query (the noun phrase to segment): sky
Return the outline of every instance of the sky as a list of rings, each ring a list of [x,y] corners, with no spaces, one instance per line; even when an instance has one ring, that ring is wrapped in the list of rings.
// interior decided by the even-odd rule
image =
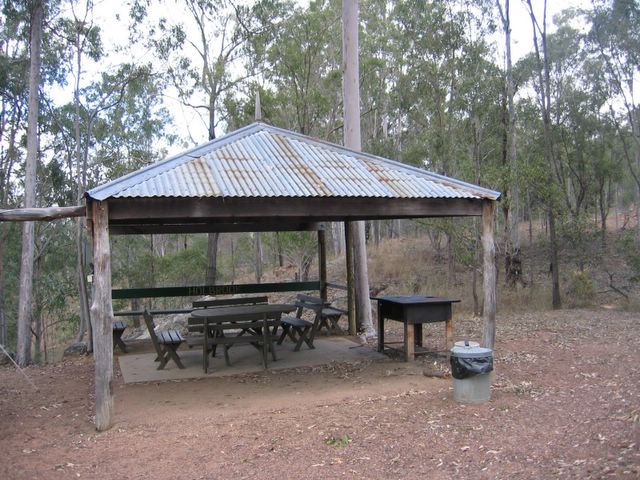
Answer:
[[[101,34],[104,43],[108,50],[111,46],[123,44],[128,37],[127,25],[128,15],[126,0],[95,0],[94,5],[94,22],[102,28]],[[176,133],[186,141],[172,146],[167,146],[170,154],[176,153],[194,144],[206,142],[207,138],[207,122],[190,108],[182,105],[175,96],[169,92],[165,97],[165,103],[174,117]],[[525,6],[522,0],[511,0],[512,42],[512,54],[514,63],[531,51],[533,47],[531,22]],[[549,31],[554,31],[551,21],[553,15],[567,8],[584,5],[587,0],[548,0]],[[126,57],[113,57],[112,63],[133,59],[140,61],[150,61],[155,57],[152,52],[139,48],[132,52],[128,52]],[[502,33],[499,28],[496,37],[498,62],[504,63],[504,42]],[[57,94],[63,98],[72,99],[72,81],[69,86]],[[542,17],[543,0],[533,0],[534,8],[537,8],[538,17]],[[110,68],[109,62],[103,62],[93,66],[95,72]],[[303,6],[307,6],[310,0],[297,0]],[[90,69],[85,76],[85,82],[89,79],[92,73]],[[156,11],[156,15],[167,14],[167,11]],[[164,4],[170,6],[175,5],[170,0]],[[118,14],[122,19],[118,20]],[[218,134],[224,133],[219,130]]]

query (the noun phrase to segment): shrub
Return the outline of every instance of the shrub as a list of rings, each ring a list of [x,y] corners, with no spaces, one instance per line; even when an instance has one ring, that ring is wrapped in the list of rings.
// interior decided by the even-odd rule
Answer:
[[[590,306],[593,302],[595,294],[595,285],[593,280],[589,274],[585,271],[576,271],[571,274],[569,281],[569,285],[567,293],[568,305],[573,308]]]

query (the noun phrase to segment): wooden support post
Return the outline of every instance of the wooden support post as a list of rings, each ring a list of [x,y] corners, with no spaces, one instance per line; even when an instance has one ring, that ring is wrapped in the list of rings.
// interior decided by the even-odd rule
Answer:
[[[91,308],[91,315],[94,325],[95,397],[95,423],[97,431],[103,431],[112,427],[114,412],[113,385],[113,341],[112,330],[113,312],[111,294],[111,278],[108,203],[103,202],[93,202],[92,209],[93,231],[94,294],[93,302]]]
[[[496,292],[496,275],[495,254],[494,231],[494,213],[495,203],[486,199],[483,203],[482,226],[483,264],[484,316],[484,323],[483,346],[489,348],[493,349],[495,341]]]
[[[349,222],[345,222],[345,243],[347,278],[348,302],[348,310],[349,332],[350,335],[354,335],[357,333],[356,320],[356,302],[355,269],[353,247],[353,238],[351,234],[351,228]]]
[[[450,318],[445,321],[445,348],[446,350],[450,350],[453,346],[454,342],[453,341],[453,320],[454,319]]]
[[[405,359],[406,362],[411,362],[415,360],[415,328],[414,324],[406,321],[402,323],[404,323],[404,337]]]
[[[324,230],[318,230],[317,234],[318,236],[318,257],[319,269],[320,291],[320,296],[323,300],[327,301],[327,271],[326,248],[326,238]]]

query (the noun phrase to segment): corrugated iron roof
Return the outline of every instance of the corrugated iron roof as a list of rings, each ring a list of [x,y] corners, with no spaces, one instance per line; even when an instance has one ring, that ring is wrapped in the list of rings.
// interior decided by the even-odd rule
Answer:
[[[92,189],[85,194],[95,200],[114,198],[183,197],[201,198],[212,197],[329,197],[400,198],[461,198],[498,200],[500,193],[398,162],[359,152],[283,129],[257,122],[205,144]]]

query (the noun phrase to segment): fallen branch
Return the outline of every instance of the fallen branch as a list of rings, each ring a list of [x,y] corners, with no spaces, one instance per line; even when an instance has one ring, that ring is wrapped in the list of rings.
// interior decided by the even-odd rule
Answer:
[[[36,208],[24,208],[0,210],[0,221],[46,221],[63,218],[78,217],[86,216],[86,206],[74,206],[72,207],[58,207]]]
[[[0,348],[4,353],[7,358],[11,361],[20,372],[33,387],[38,392],[38,388],[32,380],[28,377],[24,371],[15,361],[11,355],[7,351],[4,347],[4,346],[0,344]]]
[[[613,284],[613,278],[614,274],[609,272],[605,272],[608,274],[609,278],[609,286],[612,290],[613,291],[619,294],[625,298],[627,301],[629,298],[629,296],[619,288],[614,285]]]

